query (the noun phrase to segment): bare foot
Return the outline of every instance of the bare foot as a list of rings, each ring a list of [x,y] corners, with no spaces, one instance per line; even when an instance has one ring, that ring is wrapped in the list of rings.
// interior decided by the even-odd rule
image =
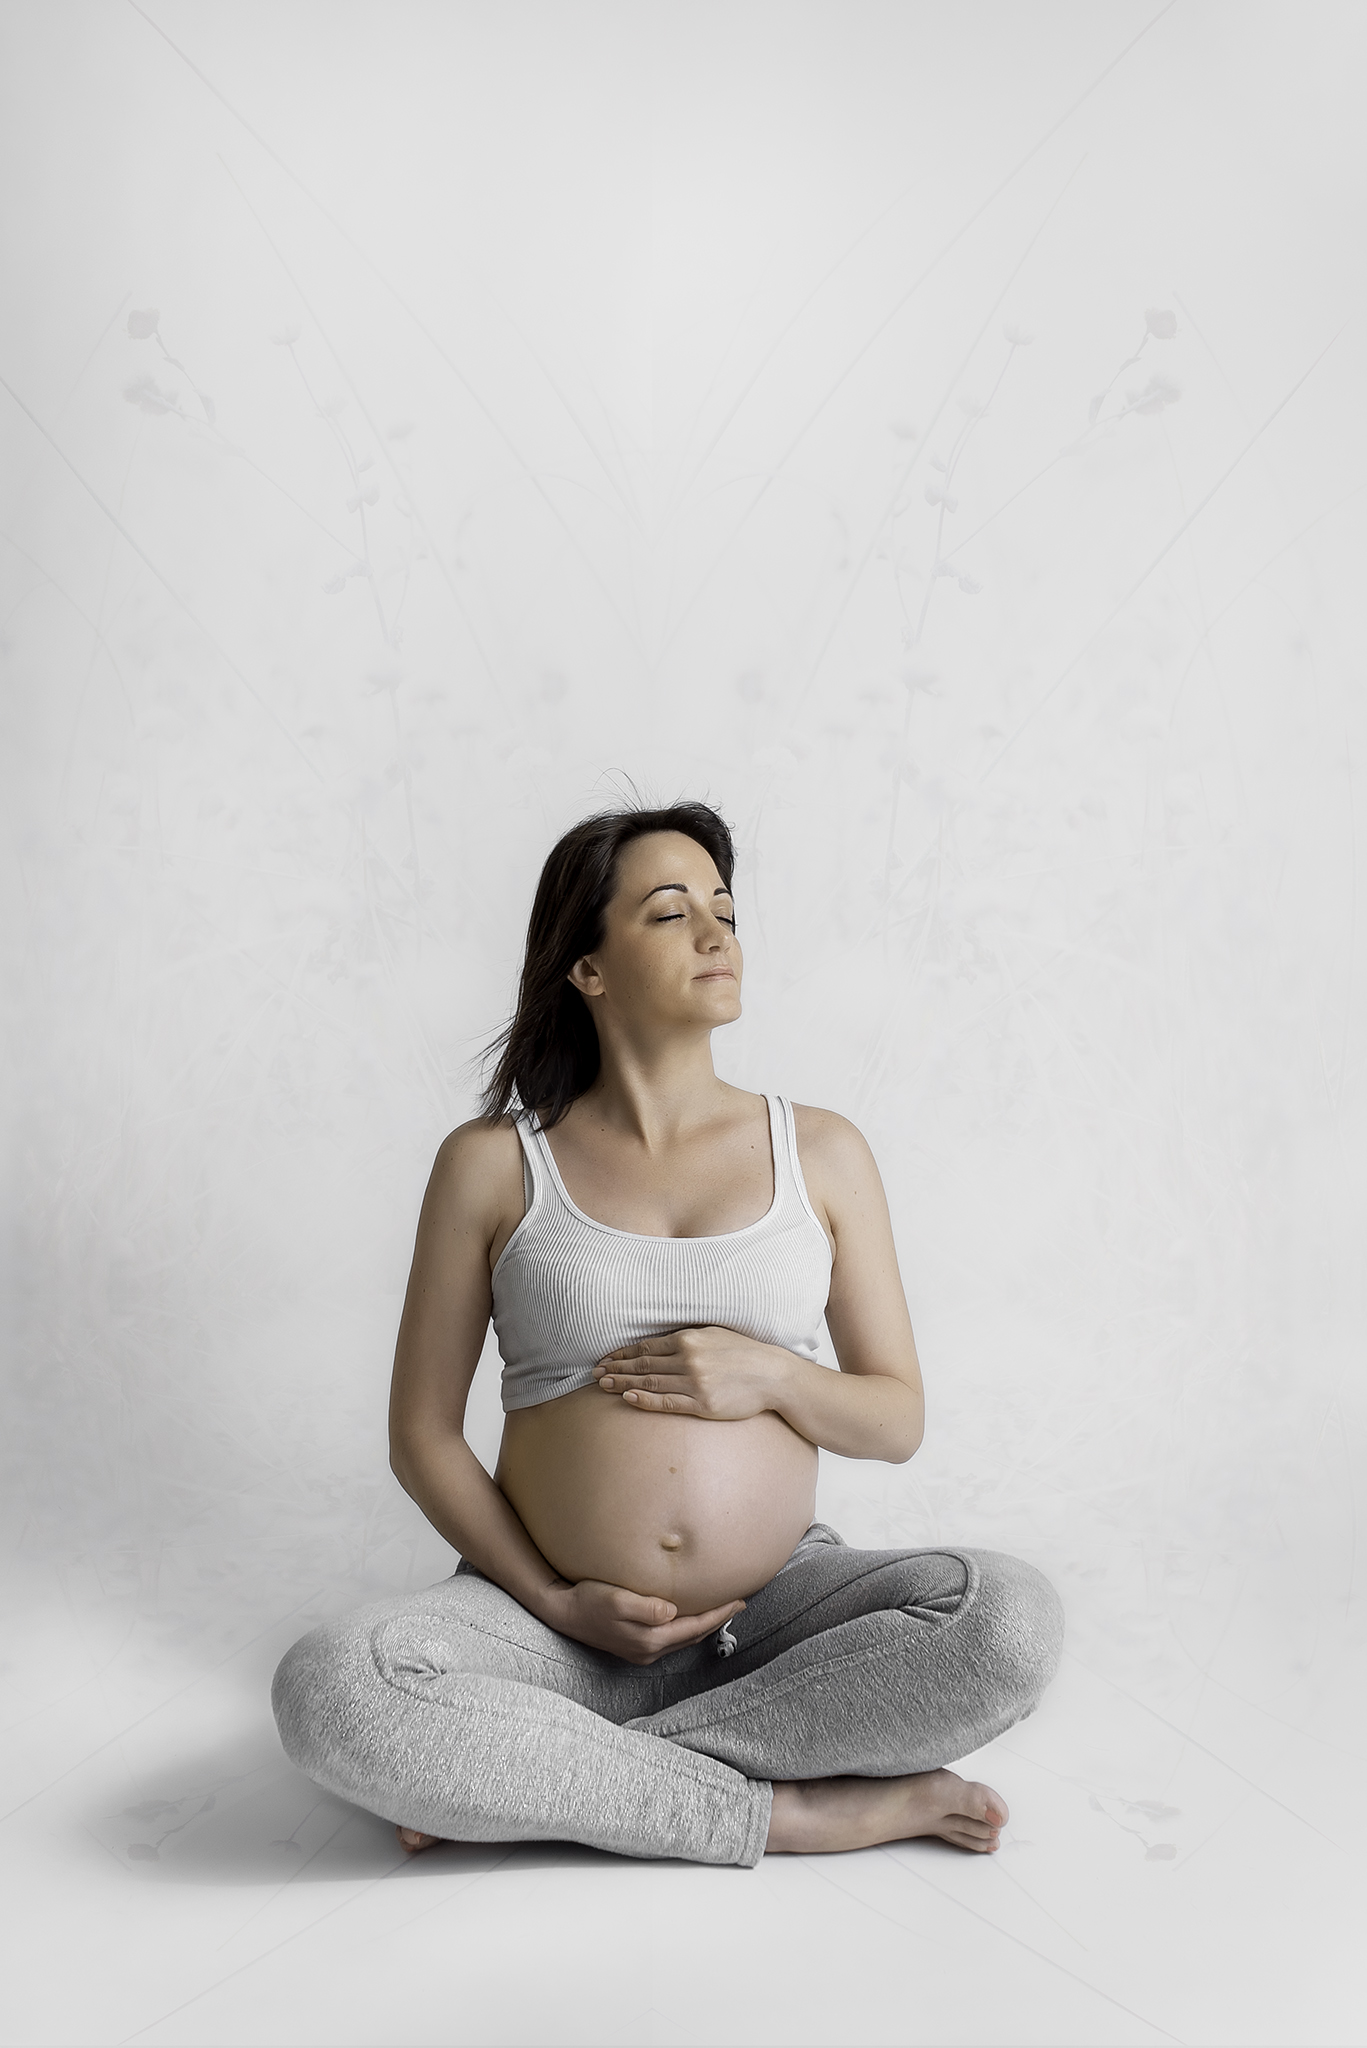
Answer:
[[[941,1769],[921,1774],[888,1778],[843,1777],[775,1783],[766,1852],[817,1853],[848,1850],[931,1834],[961,1848],[985,1853],[999,1848],[999,1831],[1009,1817],[1005,1801],[990,1786],[962,1779],[951,1770]]]
[[[442,1838],[399,1825],[396,1830],[400,1844],[410,1855],[432,1846]]]

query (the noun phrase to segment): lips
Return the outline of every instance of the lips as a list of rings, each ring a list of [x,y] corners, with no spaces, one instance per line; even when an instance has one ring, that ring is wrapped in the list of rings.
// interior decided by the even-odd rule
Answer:
[[[729,969],[712,971],[694,978],[701,979],[715,979],[724,978],[735,979],[734,971]]]

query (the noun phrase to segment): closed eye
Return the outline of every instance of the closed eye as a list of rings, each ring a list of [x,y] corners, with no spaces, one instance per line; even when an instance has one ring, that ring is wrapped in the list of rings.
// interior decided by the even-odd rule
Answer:
[[[654,922],[662,922],[675,921],[687,915],[684,913],[673,913],[655,919]],[[736,928],[736,921],[734,917],[719,917],[718,921],[725,923],[735,932]]]

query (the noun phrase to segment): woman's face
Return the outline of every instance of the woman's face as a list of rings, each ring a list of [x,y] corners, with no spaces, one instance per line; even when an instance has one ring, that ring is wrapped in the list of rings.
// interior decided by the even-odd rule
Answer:
[[[619,855],[617,890],[606,909],[603,945],[576,963],[569,977],[585,996],[595,1017],[605,1008],[631,1023],[719,1025],[739,1018],[742,953],[734,932],[735,905],[710,855],[700,844],[680,833],[660,831],[630,840]]]

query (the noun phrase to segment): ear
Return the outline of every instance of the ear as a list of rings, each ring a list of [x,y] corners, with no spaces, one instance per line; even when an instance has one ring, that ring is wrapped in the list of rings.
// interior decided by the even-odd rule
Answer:
[[[599,974],[589,963],[589,956],[584,956],[575,962],[566,977],[587,1001],[594,994],[602,992],[603,985]]]

